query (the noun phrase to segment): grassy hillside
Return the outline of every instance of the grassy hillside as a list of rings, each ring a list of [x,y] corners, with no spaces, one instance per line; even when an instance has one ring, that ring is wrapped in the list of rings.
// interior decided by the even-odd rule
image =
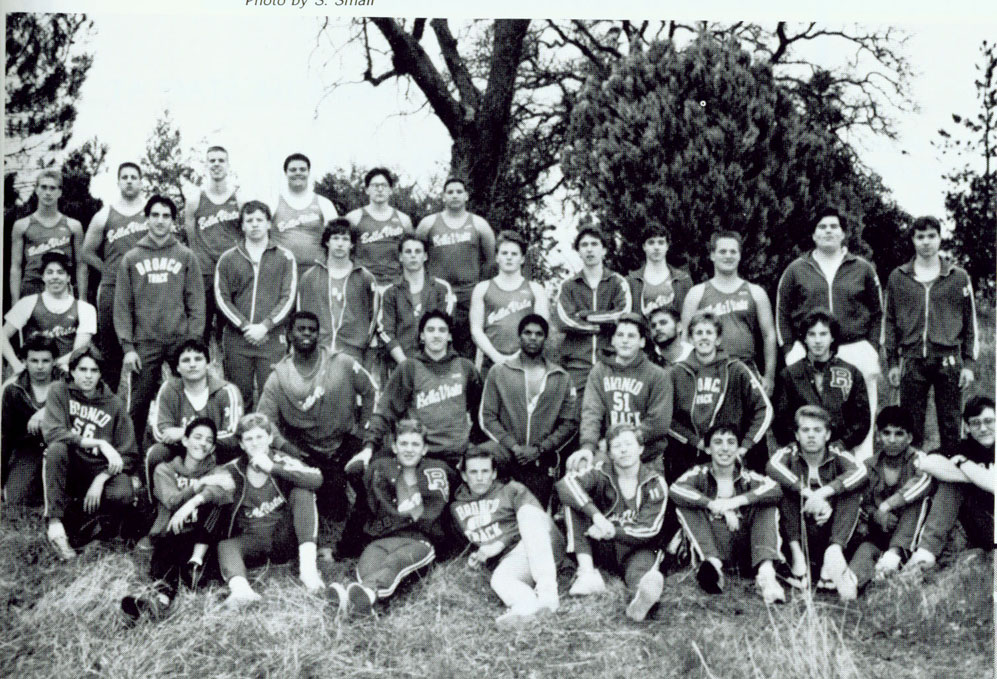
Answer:
[[[122,594],[144,585],[144,556],[118,552],[108,545],[92,545],[74,564],[57,564],[42,538],[40,517],[5,511],[0,533],[0,677],[201,677],[243,679],[271,677],[530,677],[826,678],[869,677],[888,679],[944,677],[974,679],[993,675],[993,556],[971,551],[921,585],[899,582],[876,586],[857,602],[843,607],[835,598],[794,596],[788,604],[766,609],[748,581],[715,598],[701,593],[689,573],[670,574],[656,619],[638,625],[624,618],[625,595],[621,583],[614,579],[606,595],[582,599],[563,597],[561,610],[515,632],[499,632],[492,621],[502,610],[481,572],[467,570],[462,558],[442,565],[398,597],[376,621],[339,621],[320,598],[309,595],[296,583],[294,566],[266,567],[250,573],[265,601],[239,613],[226,610],[221,603],[227,591],[217,584],[204,593],[183,593],[169,619],[128,627],[117,605]],[[325,578],[345,576],[350,563],[322,564]]]

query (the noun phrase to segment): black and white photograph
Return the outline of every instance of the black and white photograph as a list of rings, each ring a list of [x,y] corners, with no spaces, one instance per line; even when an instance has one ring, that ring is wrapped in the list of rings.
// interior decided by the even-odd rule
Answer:
[[[756,9],[724,0],[674,8],[642,0],[510,3],[472,7],[449,0],[181,0],[158,4],[105,0],[5,1],[2,323],[0,335],[0,677],[420,678],[973,679],[995,675],[994,597],[997,295],[997,11],[973,0],[889,10],[850,0],[830,9],[777,2]]]

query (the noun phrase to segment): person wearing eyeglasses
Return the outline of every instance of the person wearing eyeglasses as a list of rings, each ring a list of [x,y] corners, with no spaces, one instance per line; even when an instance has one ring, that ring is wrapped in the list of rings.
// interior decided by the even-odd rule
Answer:
[[[941,553],[956,522],[961,522],[966,532],[970,547],[992,548],[994,544],[994,513],[995,407],[993,399],[983,396],[975,396],[968,401],[963,411],[963,420],[969,431],[969,437],[962,440],[949,456],[939,453],[923,456],[918,463],[918,468],[939,482],[918,546],[905,567],[905,571],[932,568]]]

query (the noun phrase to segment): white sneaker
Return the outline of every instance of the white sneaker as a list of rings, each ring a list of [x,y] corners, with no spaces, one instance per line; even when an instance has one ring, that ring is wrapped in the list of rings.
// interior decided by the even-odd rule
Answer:
[[[236,589],[231,592],[224,602],[225,607],[236,609],[249,605],[262,599],[261,595],[250,589]]]
[[[895,551],[891,549],[883,553],[876,563],[874,571],[876,580],[882,580],[896,573],[899,569],[901,559],[899,554]]]
[[[924,571],[934,568],[936,561],[935,555],[923,548],[918,548],[911,556],[903,568],[902,573],[906,575],[913,574],[919,574]]]
[[[543,592],[537,589],[537,600],[539,608],[547,610],[551,612],[556,612],[559,608],[559,596],[556,589],[551,592]]]
[[[654,568],[643,575],[638,584],[637,592],[625,611],[628,618],[637,621],[644,620],[651,608],[659,601],[663,591],[664,578],[658,569]]]
[[[841,600],[848,601],[857,599],[857,578],[848,566],[840,547],[833,545],[825,551],[822,575],[826,573],[835,587]]]
[[[512,630],[521,628],[535,618],[540,609],[536,602],[529,604],[520,604],[509,609],[504,613],[496,618],[496,626],[501,630]]]
[[[775,575],[774,570],[759,570],[756,576],[756,584],[765,603],[770,604],[787,601],[784,589],[778,582]]]
[[[596,569],[579,571],[574,582],[569,590],[569,594],[573,596],[582,596],[601,593],[605,591],[605,583],[600,572]]]
[[[306,589],[311,592],[316,592],[325,589],[325,584],[317,570],[309,569],[302,569],[299,575],[299,578],[305,586]]]

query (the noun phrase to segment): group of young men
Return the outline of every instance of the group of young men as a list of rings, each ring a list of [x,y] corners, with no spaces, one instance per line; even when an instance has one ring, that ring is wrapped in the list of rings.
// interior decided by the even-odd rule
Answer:
[[[130,162],[118,168],[120,199],[97,213],[86,231],[58,212],[60,175],[46,171],[37,180],[38,211],[15,224],[11,289],[15,300],[2,330],[2,354],[15,373],[3,392],[4,501],[30,503],[42,489],[48,541],[67,560],[88,540],[124,531],[151,549],[155,597],[126,596],[122,608],[134,617],[165,612],[181,585],[196,587],[216,563],[235,605],[258,599],[246,576],[246,565],[298,555],[301,581],[311,590],[324,590],[338,611],[368,614],[411,576],[470,543],[469,565],[489,568],[492,588],[509,609],[497,621],[507,627],[559,606],[557,569],[570,553],[578,564],[570,595],[596,594],[606,586],[597,566],[621,574],[630,595],[626,615],[643,620],[662,598],[664,576],[687,544],[702,589],[719,593],[731,568],[753,575],[766,603],[786,599],[781,581],[830,589],[847,601],[873,578],[933,566],[955,522],[961,519],[973,544],[993,546],[994,403],[982,396],[963,403],[977,349],[974,295],[966,272],[939,256],[940,224],[930,217],[916,220],[910,230],[916,256],[890,275],[885,300],[870,262],[847,251],[844,219],[832,210],[817,213],[812,251],[793,261],[780,278],[774,310],[764,289],[739,277],[742,235],[719,231],[708,243],[715,276],[699,284],[667,262],[668,234],[654,231],[644,240],[645,265],[625,277],[605,267],[607,240],[599,230],[583,228],[573,243],[583,266],[553,297],[523,274],[527,243],[468,211],[466,184],[453,178],[444,185],[443,210],[417,223],[391,206],[392,173],[377,167],[363,178],[370,204],[343,217],[309,186],[310,159],[294,153],[284,163],[286,182],[274,201],[242,200],[229,178],[227,150],[210,147],[206,185],[185,200],[182,235],[178,207],[167,197],[141,198],[141,170]],[[355,582],[324,583],[316,560],[324,552],[359,558]],[[900,389],[900,405],[876,409],[879,344],[885,338],[888,381]],[[927,393],[933,386],[941,445],[935,455],[922,453]],[[88,265],[102,273],[96,308],[85,301]],[[322,517],[345,524],[335,547],[319,529]],[[555,355],[546,347],[553,321],[563,335]],[[209,366],[220,354],[221,374]]]

